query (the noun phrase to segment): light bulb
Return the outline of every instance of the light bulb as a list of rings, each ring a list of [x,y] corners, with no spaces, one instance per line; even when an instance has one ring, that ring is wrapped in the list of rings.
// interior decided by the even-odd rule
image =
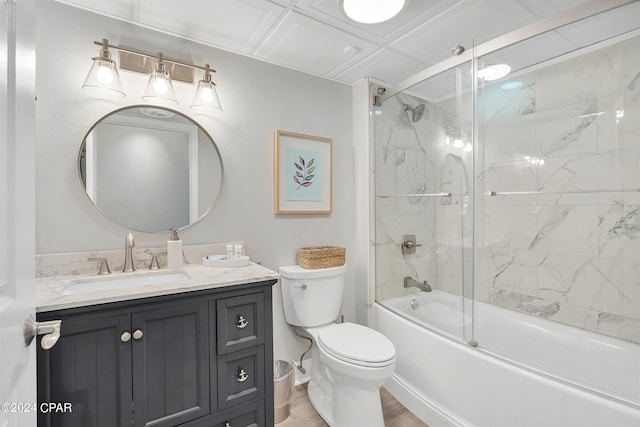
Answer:
[[[464,143],[462,139],[456,138],[458,139],[454,139],[453,144],[452,143],[453,148],[460,149],[464,146]]]
[[[111,83],[114,79],[112,71],[110,66],[106,64],[100,64],[96,73],[96,76],[101,83],[107,84]]]
[[[168,90],[168,87],[166,81],[162,78],[155,77],[157,78],[154,81],[153,87],[156,92],[160,94],[166,94]]]
[[[209,87],[203,87],[200,93],[200,96],[203,102],[208,103],[212,101],[214,97],[212,89]]]

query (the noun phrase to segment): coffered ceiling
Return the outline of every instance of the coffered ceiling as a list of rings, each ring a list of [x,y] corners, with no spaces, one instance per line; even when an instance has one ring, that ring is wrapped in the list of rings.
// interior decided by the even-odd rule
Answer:
[[[391,85],[451,56],[451,48],[457,44],[468,46],[485,42],[510,31],[586,2],[586,0],[411,0],[399,15],[389,21],[377,24],[358,24],[348,19],[340,9],[338,0],[65,0],[60,2],[175,35],[265,61],[349,84],[367,76],[378,82]],[[565,52],[593,36],[590,31],[575,31],[564,35],[560,41],[545,40],[528,52],[519,52],[520,57],[528,57],[559,42]],[[601,25],[617,25],[609,21]]]

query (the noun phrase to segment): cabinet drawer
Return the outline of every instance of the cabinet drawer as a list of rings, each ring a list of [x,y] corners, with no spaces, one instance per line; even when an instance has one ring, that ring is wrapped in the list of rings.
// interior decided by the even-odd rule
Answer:
[[[222,422],[214,424],[214,427],[260,427],[265,426],[265,421],[264,408],[265,404],[263,400],[238,408],[227,415]]]
[[[272,427],[273,423],[267,425],[265,410],[265,400],[263,399],[228,410],[214,416],[204,418],[184,424],[181,424],[180,427]]]
[[[260,345],[264,343],[264,325],[262,320],[264,319],[264,295],[260,293],[217,300],[217,354],[221,355],[227,353]]]
[[[262,397],[265,390],[264,346],[260,346],[231,353],[218,357],[218,409],[223,410]]]

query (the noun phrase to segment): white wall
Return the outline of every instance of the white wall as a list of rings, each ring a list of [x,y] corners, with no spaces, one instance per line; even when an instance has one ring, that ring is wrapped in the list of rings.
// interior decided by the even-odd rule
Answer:
[[[78,177],[77,156],[81,142],[93,123],[114,109],[144,103],[140,98],[146,82],[145,76],[121,71],[121,76],[128,94],[126,98],[103,99],[81,88],[92,58],[98,54],[98,48],[92,41],[107,37],[111,43],[127,45],[151,52],[162,51],[165,56],[190,60],[198,64],[210,63],[218,71],[215,77],[224,111],[211,116],[195,114],[188,108],[195,87],[180,83],[174,84],[180,104],[176,109],[192,117],[214,138],[223,159],[224,173],[222,189],[215,207],[205,219],[180,233],[185,244],[195,244],[244,240],[251,258],[274,270],[283,265],[295,264],[296,248],[303,246],[329,244],[347,247],[347,258],[353,251],[355,240],[355,181],[352,136],[352,97],[351,87],[194,43],[46,0],[38,2],[37,37],[37,243],[37,254],[121,248],[127,230],[100,214],[85,194]],[[277,129],[285,130],[333,138],[333,213],[329,215],[277,216],[273,214],[273,132]],[[305,344],[293,336],[283,318],[279,285],[275,285],[274,294],[275,357],[288,360],[299,356]],[[349,266],[344,304],[345,319],[354,319],[354,267]],[[167,235],[135,233],[137,246],[157,246],[166,240]]]

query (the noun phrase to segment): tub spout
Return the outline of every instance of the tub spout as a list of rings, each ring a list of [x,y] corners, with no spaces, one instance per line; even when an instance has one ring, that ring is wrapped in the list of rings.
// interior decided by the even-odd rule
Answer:
[[[426,280],[422,282],[419,281],[414,279],[410,276],[405,276],[404,279],[404,286],[405,288],[414,287],[418,288],[420,291],[425,292],[431,292],[432,290],[431,286],[430,286]]]

